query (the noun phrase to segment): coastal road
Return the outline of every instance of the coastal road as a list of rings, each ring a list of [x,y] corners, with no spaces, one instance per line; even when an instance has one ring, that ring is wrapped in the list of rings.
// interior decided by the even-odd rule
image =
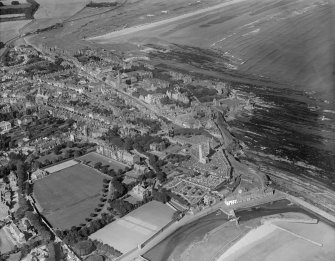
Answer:
[[[181,15],[174,17],[151,23],[144,24],[131,27],[108,33],[104,35],[88,38],[85,40],[107,40],[134,33],[144,30],[150,29],[158,26],[162,26],[167,24],[198,15],[200,15],[207,12],[214,11],[215,11],[220,8],[224,7],[241,2],[247,1],[245,0],[230,0],[223,3],[212,6]]]

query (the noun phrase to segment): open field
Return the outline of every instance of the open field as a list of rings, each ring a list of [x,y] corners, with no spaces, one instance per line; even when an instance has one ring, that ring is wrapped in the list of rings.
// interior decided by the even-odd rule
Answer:
[[[317,224],[292,223],[284,221],[277,221],[272,224],[265,224],[251,231],[229,249],[218,259],[219,261],[248,260],[274,260],[272,261],[289,260],[304,261],[315,260],[326,261],[335,259],[335,250],[333,247],[333,242],[335,242],[335,229],[321,222]],[[316,244],[323,244],[320,246]]]
[[[116,171],[118,171],[120,169],[124,170],[127,166],[121,163],[114,160],[108,158],[95,152],[91,152],[78,158],[78,160],[82,160],[82,161],[86,160],[87,161],[89,165],[94,166],[95,163],[100,162],[101,162],[103,166],[108,165],[109,167],[109,169],[113,169]]]
[[[120,219],[113,222],[91,235],[90,238],[99,240],[115,248],[123,253],[126,253],[135,248],[147,240],[172,220],[172,217],[174,210],[168,206],[157,201],[152,201],[137,209]]]
[[[95,207],[99,204],[99,198],[102,187],[104,177],[97,171],[81,164],[79,164],[63,169],[35,182],[34,185],[34,197],[42,209],[42,213],[54,228],[55,227],[63,229],[86,222],[85,218],[89,217],[90,213],[94,212]]]
[[[4,228],[0,229],[0,251],[1,253],[5,253],[10,251],[14,249],[14,245],[10,239],[9,239],[4,230]]]

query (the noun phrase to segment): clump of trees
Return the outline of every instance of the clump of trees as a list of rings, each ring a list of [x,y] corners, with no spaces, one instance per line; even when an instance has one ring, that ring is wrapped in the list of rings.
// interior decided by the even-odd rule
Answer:
[[[133,210],[134,208],[134,206],[130,203],[122,199],[117,199],[113,200],[109,200],[110,207],[107,209],[109,210],[116,214],[120,216],[123,216],[127,214]]]
[[[130,169],[131,168],[127,167],[124,169],[118,169],[117,171],[113,169],[109,169],[109,165],[104,165],[100,162],[96,162],[93,166],[94,168],[111,177],[115,177],[116,178],[129,171]],[[84,162],[82,163],[87,165],[87,162]]]
[[[153,189],[152,194],[153,199],[161,202],[164,203],[168,202],[170,199],[170,198],[166,190],[163,189],[159,191],[160,190]]]
[[[74,226],[69,229],[65,230],[57,230],[56,232],[57,236],[61,238],[64,242],[68,244],[73,245],[79,242],[80,241],[85,240],[89,237],[88,236],[100,229],[114,220],[113,215],[112,215],[105,213],[101,213],[101,218],[97,219],[94,220],[90,218],[86,218],[87,223],[89,224],[82,224],[79,226]]]
[[[38,233],[41,237],[45,243],[48,242],[53,239],[53,236],[46,226],[43,223],[40,217],[36,214],[31,211],[27,211],[26,213],[25,211],[25,215],[33,226],[38,232]]]
[[[119,128],[116,126],[111,129],[108,130],[102,137],[103,140],[107,141],[117,147],[121,149],[130,150],[135,149],[139,151],[140,152],[145,152],[149,150],[150,148],[150,144],[155,142],[159,143],[163,141],[167,142],[168,144],[168,141],[159,136],[152,136],[148,134],[142,135],[139,134],[133,137],[129,137],[121,138],[119,132]],[[154,126],[153,128],[153,132],[156,131]]]
[[[122,255],[122,252],[119,251],[115,249],[111,246],[107,244],[103,244],[102,242],[97,240],[94,240],[92,241],[94,245],[97,250],[102,251],[111,255],[118,257]]]

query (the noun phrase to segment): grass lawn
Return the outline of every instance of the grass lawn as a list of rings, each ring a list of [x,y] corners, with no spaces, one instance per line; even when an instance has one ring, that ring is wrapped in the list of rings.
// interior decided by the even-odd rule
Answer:
[[[100,162],[101,162],[103,166],[106,165],[110,166],[109,167],[109,169],[113,169],[116,171],[118,171],[120,169],[124,170],[127,166],[126,165],[114,160],[108,158],[95,152],[91,152],[78,158],[80,160],[84,160],[88,161],[89,165],[94,166],[95,163]]]
[[[53,227],[64,229],[77,225],[81,223],[85,223],[85,218],[89,217],[100,202],[99,199],[102,187],[104,176],[97,171],[81,164],[80,164],[63,169],[35,182],[34,185],[34,196],[40,206],[43,210],[42,213],[47,219]]]

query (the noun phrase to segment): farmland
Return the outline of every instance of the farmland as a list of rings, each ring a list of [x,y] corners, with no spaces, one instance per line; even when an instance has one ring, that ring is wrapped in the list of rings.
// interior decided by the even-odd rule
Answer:
[[[94,212],[94,208],[98,205],[104,177],[97,171],[81,164],[78,164],[73,166],[63,169],[35,182],[34,185],[34,198],[36,199],[42,210],[42,214],[50,223],[54,227],[64,229],[77,225],[81,223],[85,223],[85,218],[89,217],[90,213]]]

